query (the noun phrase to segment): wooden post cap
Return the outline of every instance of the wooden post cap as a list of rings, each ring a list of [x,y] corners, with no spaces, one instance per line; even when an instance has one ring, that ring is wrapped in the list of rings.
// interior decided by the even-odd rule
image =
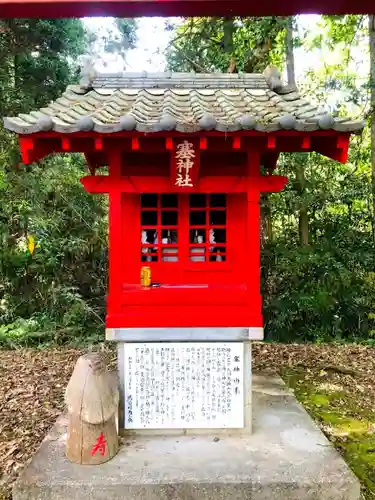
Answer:
[[[118,450],[118,427],[117,422],[119,398],[117,380],[113,372],[109,372],[103,359],[98,352],[82,355],[78,360],[66,389],[65,398],[68,414],[67,458],[73,462],[81,464],[98,464],[108,461],[116,455]]]

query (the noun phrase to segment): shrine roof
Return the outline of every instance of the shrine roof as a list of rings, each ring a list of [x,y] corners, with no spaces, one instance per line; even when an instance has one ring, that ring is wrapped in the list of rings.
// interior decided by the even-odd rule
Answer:
[[[80,84],[69,86],[61,97],[44,108],[14,117],[3,118],[6,128],[19,134],[28,134],[51,131],[64,134],[85,131],[108,133],[133,130],[146,133],[169,131],[188,133],[209,130],[228,132],[253,129],[260,132],[273,132],[279,130],[294,130],[305,132],[320,130],[334,130],[338,132],[358,133],[366,123],[341,117],[334,117],[321,108],[307,100],[300,94],[297,88],[284,85],[276,68],[270,67],[262,74],[232,74],[152,73],[84,74]]]

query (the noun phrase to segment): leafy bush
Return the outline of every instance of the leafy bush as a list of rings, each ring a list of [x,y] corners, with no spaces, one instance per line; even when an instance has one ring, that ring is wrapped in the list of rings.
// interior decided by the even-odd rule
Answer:
[[[86,174],[86,168],[80,155],[72,156],[55,156],[34,167],[32,174],[14,171],[3,174],[4,187],[0,189],[3,202],[0,207],[0,237],[2,241],[0,248],[0,345],[29,345],[53,341],[59,343],[85,338],[98,331],[103,337],[107,272],[107,210],[105,197],[86,194],[79,181],[80,177]],[[30,249],[28,243],[32,235],[36,247]]]
[[[268,339],[280,341],[324,341],[350,339],[358,340],[371,337],[374,326],[372,314],[375,306],[375,276],[372,271],[374,260],[370,235],[360,234],[354,232],[333,246],[331,240],[323,239],[316,245],[305,248],[294,246],[272,245],[265,250],[263,258],[267,263],[267,276],[263,276],[264,320]]]

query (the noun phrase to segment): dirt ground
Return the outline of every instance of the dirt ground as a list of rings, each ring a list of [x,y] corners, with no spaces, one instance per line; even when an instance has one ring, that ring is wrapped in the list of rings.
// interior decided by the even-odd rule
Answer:
[[[10,498],[10,489],[13,482],[32,455],[64,406],[63,400],[64,390],[76,361],[83,351],[65,348],[58,349],[0,351],[0,500]],[[367,416],[366,421],[372,421],[375,404],[375,347],[352,345],[286,345],[255,343],[253,348],[254,370],[265,370],[271,373],[280,373],[310,412],[317,418],[323,430],[336,445],[339,438],[333,431],[333,426],[319,415],[319,409],[327,403],[328,399],[322,400],[323,390],[339,389],[340,394],[345,394],[351,401],[355,401],[356,409],[351,408],[351,418],[355,413],[361,421],[365,412]],[[342,401],[342,415],[349,404],[341,396],[335,398],[336,410],[338,402]],[[366,498],[375,498],[371,485],[365,484]],[[311,392],[311,388],[315,389],[320,398],[306,398]],[[368,433],[375,433],[375,415],[374,426],[369,425]]]

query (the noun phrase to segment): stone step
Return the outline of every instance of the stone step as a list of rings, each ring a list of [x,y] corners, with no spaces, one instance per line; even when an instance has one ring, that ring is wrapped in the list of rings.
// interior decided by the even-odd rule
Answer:
[[[205,431],[183,435],[149,432],[125,437],[119,453],[112,461],[96,466],[81,466],[70,463],[65,457],[66,421],[64,416],[60,417],[31,462],[21,474],[13,489],[13,500],[132,500],[360,500],[360,486],[358,480],[308,415],[280,380],[261,375],[253,375],[253,435],[247,435],[240,431],[229,433],[222,431],[216,435]]]

